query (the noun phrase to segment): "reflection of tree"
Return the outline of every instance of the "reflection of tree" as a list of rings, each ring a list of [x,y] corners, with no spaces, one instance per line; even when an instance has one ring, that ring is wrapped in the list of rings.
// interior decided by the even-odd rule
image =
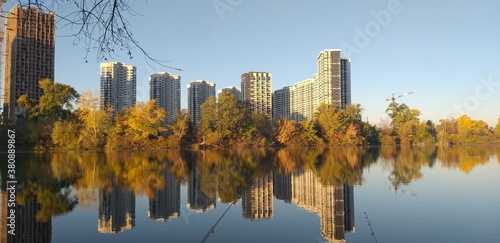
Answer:
[[[437,156],[441,161],[442,165],[447,168],[458,168],[464,172],[467,173],[471,172],[473,168],[477,165],[484,164],[489,160],[490,155],[493,155],[495,147],[487,146],[460,146],[458,147],[440,147],[438,150]]]
[[[293,172],[300,166],[304,166],[307,168],[313,168],[317,160],[319,155],[323,153],[323,149],[284,149],[276,151],[277,172],[284,174]]]
[[[392,168],[392,170],[388,178],[392,187],[397,190],[400,185],[407,185],[412,181],[422,178],[421,169],[422,165],[427,164],[431,165],[434,163],[436,155],[436,147],[430,147],[414,148],[406,147],[396,148],[394,147],[381,147],[381,155],[382,161],[389,164]]]
[[[328,150],[320,156],[317,166],[321,182],[326,185],[337,185],[346,182],[350,185],[361,184],[362,182],[362,175],[363,167],[372,162],[366,154],[367,153],[365,149],[354,147],[348,148],[333,148]]]
[[[22,206],[34,200],[37,204],[36,220],[42,222],[46,222],[51,219],[51,217],[67,213],[73,209],[77,203],[77,199],[71,195],[70,186],[72,181],[70,177],[66,176],[60,176],[54,173],[51,164],[50,156],[34,154],[36,155],[29,155],[27,166],[24,168],[28,168],[25,175],[24,186],[18,193],[17,198],[17,203]]]

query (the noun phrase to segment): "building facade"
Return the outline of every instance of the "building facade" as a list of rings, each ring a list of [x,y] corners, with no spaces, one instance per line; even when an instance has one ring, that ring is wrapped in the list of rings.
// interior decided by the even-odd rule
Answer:
[[[188,112],[190,115],[193,123],[196,124],[201,120],[200,107],[210,96],[215,96],[215,91],[216,87],[215,83],[212,83],[205,80],[197,80],[193,81],[187,85],[188,97]]]
[[[260,114],[265,114],[272,118],[272,77],[271,73],[267,72],[249,72],[241,75],[241,89],[243,96],[243,101],[248,104],[252,112]]]
[[[320,53],[317,58],[317,73],[315,77],[315,107],[318,107],[320,103],[332,104],[340,108],[345,108],[346,105],[350,103],[350,59],[341,58],[341,49],[328,49],[330,50],[325,50]]]
[[[312,120],[314,115],[315,110],[314,103],[314,78],[310,78],[302,81],[294,85],[294,93],[292,101],[291,101],[293,109],[292,112],[292,119],[298,122],[308,120]]]
[[[100,63],[100,103],[101,108],[110,106],[113,107],[113,114],[116,114],[125,108],[130,108],[136,105],[136,67],[134,66],[119,62]]]
[[[5,58],[4,93],[4,119],[15,120],[17,114],[22,114],[22,109],[17,106],[17,101],[21,95],[27,94],[28,98],[38,100],[43,95],[43,91],[39,85],[39,81],[43,79],[49,79],[54,80],[55,50],[55,13],[17,5],[7,14],[6,20],[5,43]]]
[[[167,112],[166,123],[172,123],[176,118],[176,111],[181,109],[181,99],[180,88],[181,76],[172,74],[165,72],[160,72],[151,74],[149,80],[149,94],[150,100],[156,99],[156,103],[159,108],[163,108]]]
[[[273,120],[281,119],[285,119],[292,120],[293,118],[293,113],[294,87],[285,87],[281,89],[277,90],[273,92],[272,101],[273,102],[272,106],[273,116],[272,115]]]
[[[219,96],[222,93],[229,93],[234,94],[237,100],[243,100],[242,93],[240,89],[236,87],[232,86],[227,86],[229,87],[225,87],[218,91]]]

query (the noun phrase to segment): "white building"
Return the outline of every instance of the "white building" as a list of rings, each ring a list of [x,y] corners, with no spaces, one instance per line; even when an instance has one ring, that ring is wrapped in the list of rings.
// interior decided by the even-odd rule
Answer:
[[[100,63],[100,97],[101,107],[112,106],[113,108],[113,113],[116,114],[123,109],[135,106],[136,100],[136,67],[119,62]]]

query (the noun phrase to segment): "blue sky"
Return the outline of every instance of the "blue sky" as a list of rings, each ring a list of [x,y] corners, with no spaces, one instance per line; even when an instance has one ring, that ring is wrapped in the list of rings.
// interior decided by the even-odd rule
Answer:
[[[186,84],[197,79],[204,79],[216,83],[217,89],[227,86],[240,86],[240,74],[250,71],[267,71],[273,74],[273,90],[288,86],[313,76],[316,71],[316,57],[322,50],[342,48],[343,56],[351,58],[352,102],[361,104],[364,108],[363,118],[377,124],[388,116],[384,113],[388,103],[385,99],[394,93],[399,94],[411,91],[415,93],[398,100],[422,112],[422,119],[430,119],[437,123],[442,118],[466,113],[474,119],[482,119],[495,126],[500,115],[500,16],[498,12],[500,1],[490,0],[479,1],[445,0],[440,1],[382,0],[363,1],[325,0],[306,1],[222,0],[198,0],[168,1],[151,0],[147,1],[131,1],[132,6],[141,16],[129,17],[137,40],[155,58],[171,61],[168,65],[183,69],[178,71],[148,65],[139,50],[134,50],[134,59],[129,60],[125,53],[113,60],[137,66],[138,91],[137,100],[148,101],[148,77],[151,72],[166,71],[181,75],[182,107],[186,107]],[[73,39],[58,37],[56,43],[56,81],[72,85],[79,91],[99,89],[99,64],[92,52],[88,63],[84,62],[85,49],[82,45],[73,46]],[[60,4],[57,12],[63,12],[73,6],[68,4]],[[71,29],[57,29],[57,36],[67,35]],[[4,10],[9,10],[13,3],[7,3]]]

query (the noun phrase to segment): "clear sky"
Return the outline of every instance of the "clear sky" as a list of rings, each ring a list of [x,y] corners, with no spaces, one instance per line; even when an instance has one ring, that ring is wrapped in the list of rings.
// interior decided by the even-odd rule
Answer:
[[[129,17],[136,40],[155,58],[171,61],[168,65],[183,69],[178,71],[148,65],[138,50],[134,50],[134,59],[130,60],[125,54],[113,60],[137,66],[138,91],[137,98],[140,102],[148,100],[148,77],[151,72],[167,71],[181,76],[182,108],[187,106],[186,84],[197,79],[204,79],[216,83],[217,89],[227,86],[240,86],[240,74],[250,71],[267,71],[273,74],[273,90],[292,85],[316,74],[317,55],[324,49],[342,49],[342,56],[351,58],[352,102],[361,104],[364,108],[363,118],[377,124],[388,116],[384,113],[388,103],[385,98],[413,90],[414,94],[403,97],[397,100],[422,111],[422,119],[430,119],[437,123],[442,118],[467,114],[474,119],[482,119],[495,126],[500,114],[500,1],[494,0],[471,1],[457,0],[432,1],[428,0],[372,0],[368,1],[322,0],[309,1],[289,0],[285,1],[253,0],[194,0],[172,1],[150,0],[146,1],[131,1],[134,9],[142,16]],[[84,60],[85,50],[83,45],[73,46],[73,39],[56,37],[56,81],[72,85],[79,91],[99,89],[99,64],[93,52],[88,64]],[[59,5],[57,12],[66,12],[72,5],[68,3]],[[70,28],[56,30],[58,36],[68,35]],[[9,1],[5,6],[5,10],[9,10],[15,1]]]

